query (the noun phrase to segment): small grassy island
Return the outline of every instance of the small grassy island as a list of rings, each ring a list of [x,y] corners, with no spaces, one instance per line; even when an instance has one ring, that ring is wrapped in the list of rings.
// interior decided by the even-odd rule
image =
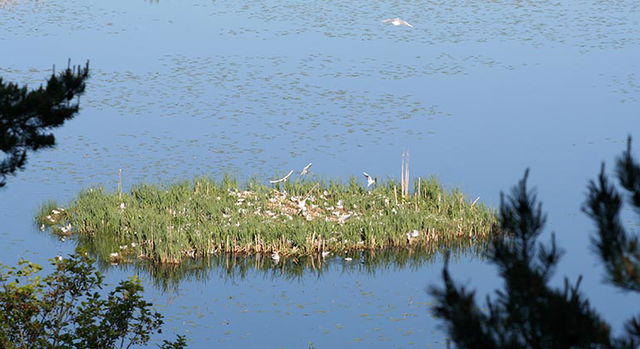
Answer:
[[[376,250],[390,248],[435,248],[453,245],[469,245],[486,241],[497,222],[495,212],[476,201],[470,203],[459,190],[446,191],[436,179],[415,179],[413,193],[392,181],[366,188],[352,178],[349,183],[313,181],[284,182],[274,186],[268,186],[253,180],[242,186],[228,176],[220,181],[201,178],[168,186],[138,185],[128,193],[116,192],[110,193],[101,188],[86,189],[64,209],[52,201],[44,205],[37,217],[41,229],[49,228],[62,237],[74,235],[78,239],[90,243],[101,257],[114,263],[143,259],[162,264],[176,264],[188,258],[204,257],[218,253],[251,254],[270,254],[274,259],[315,255],[323,256],[358,250]]]

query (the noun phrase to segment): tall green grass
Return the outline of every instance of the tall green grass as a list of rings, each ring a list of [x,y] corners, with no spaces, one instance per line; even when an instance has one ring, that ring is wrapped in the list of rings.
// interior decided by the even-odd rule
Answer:
[[[435,178],[415,180],[414,190],[406,196],[399,184],[392,180],[369,189],[362,186],[353,178],[347,183],[315,181],[286,182],[278,186],[267,186],[252,180],[241,186],[232,178],[226,177],[219,182],[204,177],[167,186],[138,185],[128,193],[110,193],[101,188],[93,188],[81,192],[64,211],[57,209],[54,215],[50,204],[39,213],[36,221],[60,233],[60,227],[70,227],[72,233],[85,245],[92,245],[99,255],[114,262],[138,258],[164,264],[179,263],[186,258],[202,257],[222,252],[238,254],[267,254],[278,252],[283,258],[313,255],[325,251],[337,253],[359,250],[372,250],[420,245],[434,247],[487,239],[496,223],[495,212],[481,204],[470,203],[459,190],[446,191]]]

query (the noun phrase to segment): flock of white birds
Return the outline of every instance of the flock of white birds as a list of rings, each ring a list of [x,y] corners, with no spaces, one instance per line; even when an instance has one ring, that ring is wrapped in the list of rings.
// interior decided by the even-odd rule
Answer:
[[[269,183],[274,184],[280,183],[281,182],[285,182],[290,178],[294,171],[290,170],[284,177],[278,179],[270,180],[269,179]],[[367,181],[367,187],[369,187],[376,183],[376,179],[371,176],[368,173],[364,172],[363,173],[364,176]],[[303,176],[308,174],[313,163],[309,163],[300,171],[299,176]]]
[[[389,23],[395,26],[405,26],[413,28],[413,25],[397,17],[383,20],[382,23]],[[281,178],[268,181],[272,184],[274,184],[287,181],[293,173],[293,170],[290,170],[287,175]],[[368,173],[364,172],[362,173],[367,181],[367,187],[373,186],[376,182],[376,179],[371,176]],[[300,172],[299,175],[303,176],[309,173],[312,163],[308,163]],[[277,251],[270,256],[275,262],[279,262],[280,256]],[[331,253],[327,252],[322,252],[322,258],[326,257]],[[351,261],[353,258],[347,257],[344,259],[347,261]]]

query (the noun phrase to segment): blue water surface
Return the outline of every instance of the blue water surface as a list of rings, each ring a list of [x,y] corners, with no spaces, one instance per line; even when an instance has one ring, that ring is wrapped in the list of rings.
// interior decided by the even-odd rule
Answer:
[[[99,184],[114,191],[122,168],[125,188],[141,182],[165,183],[204,175],[270,179],[313,162],[313,173],[322,178],[348,178],[366,171],[380,178],[399,178],[401,151],[410,151],[411,176],[436,176],[449,188],[459,187],[469,196],[496,208],[500,191],[508,190],[527,169],[549,214],[546,241],[552,231],[566,252],[553,283],[560,285],[564,276],[584,275],[582,290],[619,332],[623,321],[637,311],[638,298],[602,284],[603,269],[589,247],[593,226],[580,211],[589,178],[594,178],[604,160],[611,170],[614,158],[623,151],[628,134],[640,140],[640,2],[633,0],[605,1],[424,1],[192,0],[186,1],[0,0],[0,77],[37,88],[56,69],[90,60],[92,74],[77,117],[56,131],[57,148],[30,154],[27,169],[10,179],[0,202],[0,263],[15,264],[20,257],[46,264],[47,258],[73,251],[74,241],[62,242],[36,229],[32,218],[45,199],[66,203],[82,189]],[[431,312],[427,286],[440,284],[441,255],[406,266],[390,265],[368,271],[336,257],[328,261],[321,274],[309,269],[298,277],[249,268],[244,275],[227,275],[218,268],[209,269],[168,289],[159,286],[143,270],[147,296],[168,319],[162,339],[185,333],[192,348],[239,347],[296,348],[380,348],[445,347],[446,336]],[[480,297],[502,285],[493,268],[472,253],[462,253],[452,260],[454,278],[478,288]],[[112,284],[137,272],[135,268],[106,268],[107,278]],[[381,21],[398,15],[415,27],[395,27]],[[626,221],[638,231],[637,220]]]

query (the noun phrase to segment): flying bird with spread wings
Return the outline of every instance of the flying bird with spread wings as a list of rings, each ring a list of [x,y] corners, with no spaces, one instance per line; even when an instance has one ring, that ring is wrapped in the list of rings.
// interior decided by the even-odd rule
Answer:
[[[312,164],[313,163],[310,163],[304,167],[300,173],[300,177],[301,176],[305,175],[309,173],[309,169],[311,168]]]
[[[405,26],[413,28],[413,25],[397,17],[396,18],[392,18],[386,19],[381,22],[386,23],[390,23],[394,25],[395,26]]]
[[[286,182],[292,174],[293,172],[293,170],[291,170],[287,175],[282,178],[275,180],[271,180],[269,181],[272,185],[273,184],[281,182]]]
[[[367,187],[369,187],[374,184],[376,183],[376,179],[372,178],[370,175],[365,172],[363,172],[363,174],[367,180]]]

